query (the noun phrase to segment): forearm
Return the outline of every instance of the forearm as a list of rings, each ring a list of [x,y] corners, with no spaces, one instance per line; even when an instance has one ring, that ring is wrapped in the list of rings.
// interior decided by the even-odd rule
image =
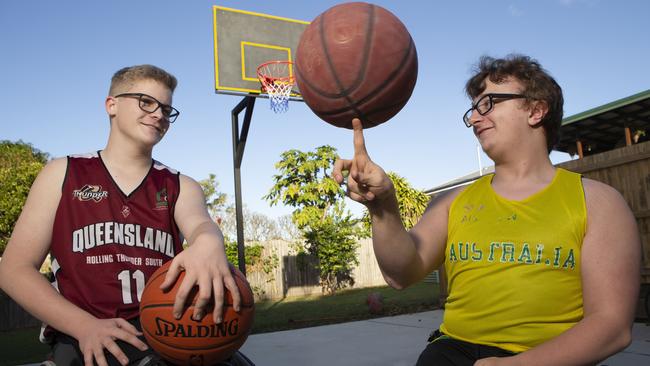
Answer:
[[[524,365],[528,366],[545,365],[593,365],[623,349],[631,342],[631,328],[629,322],[623,321],[615,316],[604,314],[595,314],[585,318],[573,327],[562,334],[530,350],[509,358],[506,365]]]
[[[399,209],[395,195],[391,195],[382,202],[369,207],[372,225],[372,237],[374,250],[377,261],[384,277],[390,286],[399,289],[404,288],[417,281],[422,277],[424,271],[422,262],[419,257],[416,244],[414,239],[405,228],[401,220]]]
[[[94,319],[93,315],[83,310],[70,302],[57,292],[54,288],[38,270],[28,265],[21,266],[6,264],[0,272],[0,287],[15,301],[35,317],[56,329],[78,339],[83,324],[90,320]]]

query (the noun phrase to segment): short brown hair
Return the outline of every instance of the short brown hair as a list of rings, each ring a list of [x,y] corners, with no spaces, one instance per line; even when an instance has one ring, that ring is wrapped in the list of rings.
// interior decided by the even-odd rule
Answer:
[[[474,99],[485,90],[487,77],[492,82],[498,84],[504,82],[511,76],[522,84],[524,89],[520,92],[526,96],[526,103],[536,100],[546,102],[548,111],[539,124],[545,128],[548,152],[550,152],[559,140],[560,130],[563,114],[563,96],[561,88],[546,70],[542,68],[538,61],[527,56],[515,54],[511,54],[501,59],[497,59],[486,56],[481,57],[474,74],[468,81],[465,87],[465,91],[470,98]]]
[[[143,80],[153,80],[161,83],[167,87],[173,93],[177,85],[177,79],[172,75],[166,71],[154,65],[144,64],[145,65],[140,65],[125,67],[117,71],[112,77],[109,91],[109,95],[113,96],[122,90],[119,89],[130,87],[135,82]]]

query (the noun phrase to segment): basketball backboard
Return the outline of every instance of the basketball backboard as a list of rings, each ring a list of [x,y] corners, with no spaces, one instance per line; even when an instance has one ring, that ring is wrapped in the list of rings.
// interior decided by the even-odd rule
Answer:
[[[278,60],[294,62],[296,50],[300,37],[309,22],[219,6],[213,6],[214,57],[215,77],[215,89],[217,93],[241,95],[254,95],[263,97],[268,96],[260,91],[261,86],[257,74],[257,67],[265,62]],[[301,100],[296,85],[293,89],[297,92],[292,94],[292,100]]]

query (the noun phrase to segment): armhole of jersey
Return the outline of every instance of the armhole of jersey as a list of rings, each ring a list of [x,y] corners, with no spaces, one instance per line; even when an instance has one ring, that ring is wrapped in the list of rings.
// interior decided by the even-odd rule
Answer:
[[[174,202],[173,208],[171,214],[173,221],[179,235],[179,240],[181,244],[181,248],[184,241],[184,238],[182,233],[175,219],[175,213],[176,205],[178,202],[180,197],[181,189],[180,175],[181,175],[180,171],[176,171],[176,178],[178,190],[178,193],[176,198],[176,202]]]
[[[66,184],[68,178],[68,174],[70,163],[71,156],[70,158],[69,154],[66,158],[66,167],[64,175],[64,179],[63,179],[61,187],[61,191],[62,193],[64,192],[64,188]]]
[[[587,202],[586,193],[584,185],[584,179],[587,179],[581,174],[577,173],[579,176],[578,181],[579,179],[579,189],[581,190],[582,194],[582,200],[581,207],[584,219],[584,225],[583,229],[584,235],[586,235],[588,226],[588,221]]]

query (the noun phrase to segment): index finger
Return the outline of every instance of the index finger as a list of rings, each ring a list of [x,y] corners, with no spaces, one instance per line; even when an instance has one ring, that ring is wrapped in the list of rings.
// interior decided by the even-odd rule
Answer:
[[[354,155],[357,156],[368,156],[368,154],[365,145],[365,140],[363,134],[363,126],[361,122],[357,117],[352,120],[353,133]]]
[[[166,291],[170,289],[175,283],[179,275],[182,270],[182,267],[175,258],[170,265],[163,281],[160,286],[160,290]]]
[[[237,312],[241,311],[242,299],[241,294],[238,286],[234,277],[228,277],[224,282],[231,295],[233,302],[233,309]]]

